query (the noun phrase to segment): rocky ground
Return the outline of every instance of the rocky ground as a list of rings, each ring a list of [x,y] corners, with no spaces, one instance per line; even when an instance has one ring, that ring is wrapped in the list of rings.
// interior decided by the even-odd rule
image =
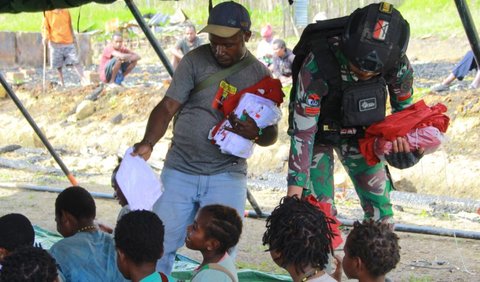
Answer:
[[[42,69],[37,69],[34,75],[13,89],[44,133],[68,168],[72,171],[79,183],[93,192],[110,193],[109,178],[119,155],[142,137],[148,115],[153,107],[159,102],[168,85],[168,76],[149,50],[141,50],[145,53],[143,62],[126,81],[125,88],[104,89],[98,85],[80,87],[72,70],[66,71],[67,85],[62,89],[53,83],[47,83],[47,89],[42,89]],[[416,72],[416,95],[430,104],[441,102],[447,105],[452,122],[447,135],[449,139],[438,152],[426,156],[415,168],[392,172],[398,191],[392,197],[396,207],[396,221],[401,224],[426,226],[480,232],[480,190],[477,183],[480,169],[480,155],[478,134],[480,105],[478,97],[480,90],[467,90],[472,75],[456,85],[451,92],[438,94],[429,93],[428,88],[443,79],[468,47],[463,38],[439,39],[431,37],[411,40],[408,54]],[[402,261],[390,275],[397,281],[478,281],[480,276],[479,240],[399,232],[402,249]],[[9,98],[0,99],[1,117],[3,125],[0,129],[0,186],[7,187],[30,184],[41,186],[64,188],[69,185],[61,170],[32,132],[31,128]],[[286,184],[285,179],[288,139],[284,130],[286,123],[285,118],[281,124],[282,131],[278,144],[268,148],[258,148],[250,161],[250,190],[264,212],[271,211],[285,192]],[[55,229],[53,207],[56,193],[33,192],[15,188],[0,189],[0,215],[12,211],[25,213],[34,223],[51,230]],[[239,250],[238,262],[240,266],[268,271],[280,271],[271,261],[260,242],[264,227],[264,220],[247,218]],[[339,166],[336,170],[337,202],[341,218],[360,219],[362,213],[349,181]],[[117,202],[107,199],[98,199],[98,220],[113,225],[119,208]],[[158,173],[169,141],[170,132],[163,141],[156,145],[151,163]],[[47,81],[56,81],[55,73],[48,70]],[[199,254],[186,250],[181,252],[200,260]]]

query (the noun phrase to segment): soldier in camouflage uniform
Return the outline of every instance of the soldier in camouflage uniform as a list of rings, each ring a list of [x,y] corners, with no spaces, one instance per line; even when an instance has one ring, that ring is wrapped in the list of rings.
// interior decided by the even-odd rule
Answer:
[[[350,127],[343,126],[338,130],[339,138],[335,144],[322,140],[316,132],[322,130],[322,125],[319,121],[324,105],[322,101],[328,94],[332,95],[327,82],[322,76],[321,62],[316,61],[314,52],[310,52],[306,57],[299,72],[296,87],[291,93],[296,92],[296,97],[292,100],[293,116],[290,132],[291,138],[291,147],[289,159],[288,184],[288,195],[301,194],[305,195],[313,194],[318,200],[332,203],[332,213],[336,215],[336,209],[334,203],[334,181],[333,177],[334,161],[333,150],[337,154],[353,183],[366,217],[385,222],[390,222],[393,215],[389,194],[393,187],[385,165],[383,161],[373,166],[368,165],[359,150],[358,140],[361,136],[362,128],[358,126]],[[369,69],[351,57],[357,58],[359,54],[348,54],[348,49],[343,47],[344,42],[342,38],[330,38],[332,53],[338,63],[340,70],[342,89],[376,77],[381,77],[385,80],[389,95],[392,112],[400,111],[412,104],[412,95],[413,71],[406,56],[402,53],[394,60],[394,64],[386,71],[381,67],[387,65],[386,59],[379,56],[385,62]],[[421,154],[410,154],[405,138],[398,138],[394,143],[394,158],[387,158],[390,164],[396,167],[403,168],[413,165],[420,159]],[[356,11],[361,13],[373,5],[377,8],[379,4],[373,4]],[[404,156],[409,159],[408,164],[403,161]],[[407,29],[409,24],[404,21]],[[362,46],[367,49],[372,46]]]

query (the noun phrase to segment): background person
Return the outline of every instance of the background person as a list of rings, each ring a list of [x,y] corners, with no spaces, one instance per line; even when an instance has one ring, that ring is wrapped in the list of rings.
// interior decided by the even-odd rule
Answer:
[[[462,81],[464,77],[468,74],[468,72],[474,69],[476,70],[476,74],[474,79],[468,88],[475,89],[480,86],[480,72],[477,65],[476,61],[474,57],[473,51],[469,50],[464,56],[461,60],[454,68],[450,74],[443,80],[441,84],[434,85],[430,90],[434,92],[439,92],[448,91],[450,87],[451,83],[452,83],[457,79],[460,81]]]
[[[268,66],[272,63],[273,53],[272,42],[273,44],[273,30],[271,25],[269,24],[268,24],[262,28],[260,33],[262,38],[261,39],[258,43],[256,51],[256,57],[263,63],[267,66]]]
[[[287,48],[285,41],[281,39],[275,39],[272,44],[273,48],[273,57],[272,64],[270,68],[274,77],[280,79],[283,85],[289,84],[291,83],[292,69],[292,64],[295,56],[291,50]]]
[[[203,44],[201,38],[197,36],[195,26],[189,22],[185,27],[185,32],[183,38],[177,41],[176,45],[170,50],[173,56],[172,63],[173,69],[177,68],[178,64],[185,54]]]
[[[71,21],[71,17],[69,11],[66,9],[53,9],[55,10],[45,11],[42,26],[42,34],[45,47],[48,41],[49,45],[51,67],[57,69],[60,80],[61,86],[65,87],[63,72],[62,70],[64,65],[73,65],[82,83],[86,83],[86,79],[84,78],[83,69],[79,62],[75,44],[76,42]]]
[[[134,154],[141,155],[146,161],[150,157],[154,145],[164,136],[171,118],[178,113],[174,125],[174,133],[161,176],[164,192],[154,205],[153,210],[161,218],[165,225],[165,254],[157,265],[157,270],[167,273],[171,272],[176,251],[184,244],[187,226],[191,224],[199,208],[211,204],[222,204],[236,209],[239,214],[244,214],[246,195],[247,168],[246,159],[222,153],[208,138],[210,130],[225,118],[222,112],[212,106],[218,91],[227,89],[227,93],[233,94],[257,83],[264,78],[270,76],[270,71],[247,50],[246,44],[251,36],[251,21],[247,10],[237,2],[229,1],[216,5],[210,12],[207,26],[199,32],[208,32],[210,44],[203,45],[186,54],[180,63],[173,76],[172,82],[165,96],[150,114],[143,140],[135,145]],[[247,115],[243,121],[231,114],[230,120],[232,125],[231,131],[249,140],[254,140],[259,146],[268,146],[275,142],[278,134],[277,125],[270,126],[263,129],[261,134],[254,120]],[[194,87],[214,74],[236,64],[242,64],[243,68],[225,76],[224,80],[229,86],[219,81],[195,93],[191,94]]]
[[[138,54],[123,46],[123,37],[121,33],[117,32],[113,34],[110,44],[104,48],[100,61],[99,70],[100,77],[103,82],[116,85],[121,85],[126,76],[134,69],[137,63],[141,58]]]

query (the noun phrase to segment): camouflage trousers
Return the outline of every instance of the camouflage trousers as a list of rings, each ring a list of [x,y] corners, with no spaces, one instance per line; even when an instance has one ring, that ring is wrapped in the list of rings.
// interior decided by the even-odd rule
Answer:
[[[377,220],[390,223],[392,220],[393,213],[392,206],[389,195],[393,188],[390,177],[388,175],[384,163],[380,162],[374,166],[367,165],[364,157],[360,154],[357,140],[353,139],[342,139],[341,144],[333,146],[329,145],[315,144],[313,148],[313,156],[310,171],[310,180],[304,193],[304,197],[312,193],[320,201],[328,202],[332,204],[332,214],[337,215],[334,199],[334,160],[333,151],[335,150],[344,167],[352,181],[364,212],[364,218]]]

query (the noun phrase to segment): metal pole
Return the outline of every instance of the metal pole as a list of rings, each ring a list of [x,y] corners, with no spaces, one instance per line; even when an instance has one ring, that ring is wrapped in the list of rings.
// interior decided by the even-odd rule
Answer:
[[[21,189],[37,191],[43,192],[60,193],[64,190],[66,190],[64,188],[60,188],[44,186],[40,186],[36,185],[19,183],[1,183],[0,181],[0,187],[3,188],[8,188]],[[97,192],[92,192],[88,191],[94,198],[107,199],[116,199],[114,198],[113,194]]]
[[[152,46],[159,57],[170,76],[173,76],[173,70],[172,66],[170,62],[163,51],[155,37],[141,15],[140,12],[132,0],[125,0],[126,3],[131,12],[144,33]]]
[[[253,194],[252,195],[250,191],[247,187],[247,198],[250,203],[252,207],[255,211],[256,212],[258,217],[261,217],[262,215],[263,214],[254,197]]]
[[[456,229],[436,228],[438,227],[421,226],[406,224],[401,224],[399,223],[394,225],[394,231],[413,233],[434,235],[452,237],[472,239],[480,240],[480,232],[460,230]],[[347,219],[338,219],[342,225],[347,226],[353,226],[354,221]]]
[[[413,233],[442,236],[462,238],[480,240],[480,232],[460,230],[456,229],[449,229],[433,227],[412,225],[408,224],[395,224],[395,231]],[[59,193],[65,189],[45,186],[41,186],[19,183],[4,183],[0,182],[0,188],[11,188],[58,193]],[[250,210],[246,210],[244,216],[252,218],[265,218],[271,215],[271,213],[266,213]],[[114,199],[113,195],[108,193],[92,192],[88,192],[95,198],[110,199]],[[343,226],[353,226],[354,220],[337,218]]]
[[[69,171],[65,165],[59,157],[49,142],[42,132],[38,127],[33,119],[15,94],[13,90],[7,82],[0,71],[0,82],[3,86],[10,97],[24,116],[47,149],[60,167],[69,180],[73,186],[77,186],[79,184],[75,178]]]
[[[471,239],[480,240],[480,232],[460,230],[456,229],[450,229],[434,227],[425,226],[421,226],[406,224],[399,224],[401,223],[395,224],[394,231],[402,232],[422,234],[452,237]],[[266,218],[272,214],[269,213],[262,213],[260,216],[256,211],[250,210],[246,210],[244,216],[251,218]],[[343,219],[337,218],[343,226],[353,226],[354,220],[347,219]]]
[[[476,30],[474,22],[471,15],[467,4],[465,0],[455,0],[456,5],[468,39],[470,43],[474,56],[478,65],[480,58],[480,48],[477,30]]]

